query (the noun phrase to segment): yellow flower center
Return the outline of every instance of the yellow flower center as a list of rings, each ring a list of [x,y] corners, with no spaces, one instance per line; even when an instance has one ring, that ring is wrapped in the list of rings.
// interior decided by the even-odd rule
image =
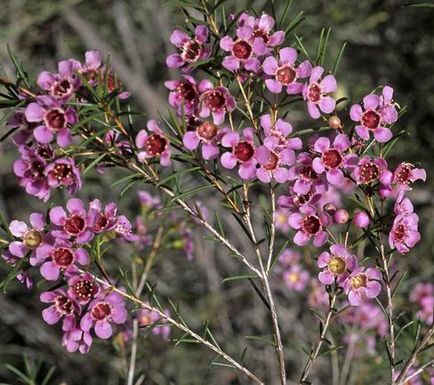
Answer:
[[[41,233],[33,229],[25,233],[24,237],[23,238],[23,242],[26,247],[30,249],[35,249],[40,245],[42,241],[42,237]]]
[[[343,258],[342,258],[338,256],[333,256],[335,257],[331,258],[328,264],[328,267],[331,273],[337,275],[342,274],[346,269],[346,264]]]
[[[366,275],[362,274],[359,274],[351,278],[351,285],[353,289],[357,289],[363,287],[365,287],[367,282],[367,278]]]
[[[288,275],[288,279],[291,283],[295,283],[299,282],[300,278],[298,273],[293,272]]]

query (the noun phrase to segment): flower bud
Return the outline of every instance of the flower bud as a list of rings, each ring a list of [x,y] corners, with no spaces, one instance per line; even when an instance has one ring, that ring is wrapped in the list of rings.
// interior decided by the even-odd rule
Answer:
[[[335,214],[337,209],[335,205],[331,203],[328,203],[323,206],[323,210],[330,215],[334,215]]]
[[[328,123],[329,127],[336,130],[341,128],[342,127],[340,118],[337,115],[333,115],[328,119]]]
[[[336,223],[343,224],[347,223],[349,219],[349,214],[347,210],[343,209],[340,209],[336,211],[333,216]]]
[[[363,211],[358,211],[360,212],[356,212],[353,219],[353,222],[355,226],[361,228],[365,228],[369,226],[370,220],[370,219],[367,213]]]

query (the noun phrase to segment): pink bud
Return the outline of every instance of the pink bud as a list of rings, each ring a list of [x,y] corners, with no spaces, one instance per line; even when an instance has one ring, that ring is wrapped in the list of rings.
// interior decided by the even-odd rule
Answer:
[[[360,212],[355,213],[353,220],[354,225],[360,228],[365,228],[369,226],[370,220],[370,219],[367,213],[363,211],[358,211]]]
[[[340,224],[344,224],[348,222],[349,218],[349,214],[347,210],[343,209],[340,209],[336,211],[333,217],[334,217],[335,222],[339,223]]]

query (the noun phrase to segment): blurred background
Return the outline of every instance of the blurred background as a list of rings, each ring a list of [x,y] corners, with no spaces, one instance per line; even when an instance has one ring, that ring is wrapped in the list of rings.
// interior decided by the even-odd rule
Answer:
[[[417,281],[433,282],[434,228],[434,130],[434,8],[409,6],[408,2],[389,0],[317,0],[303,1],[295,0],[289,11],[292,18],[302,10],[306,17],[296,31],[310,52],[315,52],[321,28],[332,27],[325,67],[331,68],[342,44],[348,42],[337,75],[340,95],[356,101],[379,85],[386,84],[394,87],[396,100],[408,110],[399,122],[399,127],[411,133],[394,148],[391,163],[406,160],[421,165],[427,170],[428,182],[410,192],[421,220],[420,227],[423,240],[413,252],[401,258],[400,264],[411,273],[403,288],[402,302],[406,301],[406,294]],[[13,69],[7,53],[7,43],[23,63],[33,79],[44,68],[55,72],[58,60],[73,57],[82,60],[85,50],[98,49],[105,55],[110,54],[112,64],[126,88],[132,92],[131,104],[152,117],[165,110],[167,94],[162,81],[178,76],[176,71],[167,71],[165,57],[174,50],[168,39],[172,29],[183,22],[182,13],[177,8],[163,6],[164,0],[2,0],[0,10],[0,54],[1,76],[13,79]],[[266,310],[248,283],[221,283],[223,278],[239,273],[239,266],[216,245],[202,240],[202,231],[194,230],[195,258],[190,263],[181,252],[161,256],[149,279],[159,281],[158,294],[182,303],[183,314],[194,328],[199,328],[204,320],[209,320],[217,337],[234,356],[239,357],[247,345],[246,361],[269,385],[274,368],[272,348],[261,340],[244,338],[269,331]],[[27,355],[30,361],[42,360],[41,377],[52,365],[56,369],[49,384],[92,385],[125,383],[126,353],[121,340],[114,347],[107,343],[97,342],[88,355],[68,354],[60,345],[60,331],[43,323],[40,314],[42,308],[35,289],[29,294],[16,282],[10,285],[7,295],[0,295],[0,382],[18,384],[17,377],[3,365],[9,363],[24,371],[23,353]],[[245,384],[230,370],[208,366],[213,355],[195,344],[174,346],[158,337],[150,337],[139,341],[138,373],[144,373],[144,384]],[[286,291],[277,275],[273,286],[277,292],[287,353],[289,379],[298,379],[303,354],[298,346],[307,348],[317,332],[314,316],[306,310],[306,296]],[[25,220],[30,213],[44,207],[36,198],[27,196],[17,184],[11,168],[18,152],[9,141],[0,145],[0,209],[8,222],[13,219]],[[91,175],[81,197],[98,197],[105,200],[119,200],[119,191],[106,189],[117,176],[109,173],[102,178]],[[224,3],[228,13],[251,8],[270,12],[270,1],[229,0]],[[319,361],[313,374],[314,384],[329,384],[329,357]],[[140,205],[132,189],[120,202],[123,211],[134,217]],[[353,384],[368,384],[367,379],[378,380],[381,375],[360,367],[351,380]],[[119,249],[123,251],[112,260],[126,267],[131,250]],[[212,212],[220,208],[218,198],[206,197],[206,204]],[[292,125],[302,129],[307,123],[295,115]],[[385,359],[383,348],[373,364],[381,366]],[[286,0],[275,0],[277,14],[285,4]],[[8,268],[4,263],[0,263],[0,275],[6,275]],[[55,198],[61,203],[66,197],[59,194]],[[0,127],[0,134],[5,133],[5,127]],[[40,376],[34,383],[40,384]]]

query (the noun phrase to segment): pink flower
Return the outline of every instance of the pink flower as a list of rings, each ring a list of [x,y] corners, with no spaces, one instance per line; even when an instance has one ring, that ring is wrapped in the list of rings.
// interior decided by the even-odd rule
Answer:
[[[313,167],[313,156],[309,153],[305,152],[299,154],[296,161],[295,165],[290,168],[289,180],[294,181],[293,189],[295,193],[303,195],[307,194],[313,190],[316,192],[314,193],[323,194],[328,190],[328,186],[322,175],[318,175],[315,171]]]
[[[70,107],[64,107],[60,102],[53,98],[48,96],[37,96],[37,102],[33,102],[28,105],[25,111],[26,120],[31,123],[36,123],[40,124],[33,130],[33,135],[36,141],[42,144],[47,144],[51,142],[56,135],[58,146],[65,147],[71,144],[72,139],[70,130],[70,126],[77,122],[77,116],[75,110]]]
[[[242,13],[237,21],[237,27],[242,28],[246,26],[253,29],[252,38],[253,40],[257,39],[262,39],[263,43],[267,46],[266,52],[268,52],[271,47],[275,47],[279,45],[284,41],[285,35],[284,31],[278,31],[271,33],[272,30],[275,25],[275,20],[269,15],[264,13],[259,17],[255,17],[247,13]]]
[[[289,248],[285,248],[279,257],[279,262],[283,267],[287,267],[296,264],[300,261],[301,256],[299,252],[293,249]]]
[[[287,138],[287,136],[291,134],[293,130],[293,128],[291,124],[283,119],[278,119],[274,121],[269,114],[265,114],[260,117],[260,124],[263,129],[265,134],[264,143],[265,145],[269,144],[275,147],[289,148],[294,150],[298,150],[302,148],[302,142],[300,138]]]
[[[282,232],[283,233],[287,233],[290,229],[290,227],[288,223],[290,212],[289,210],[283,207],[278,207],[276,211],[275,223],[276,229]]]
[[[54,155],[52,148],[48,145],[43,146],[35,144],[31,147],[24,145],[19,146],[20,158],[14,162],[13,167],[15,175],[19,178],[19,182],[20,186],[24,187],[26,192],[27,193],[45,201],[49,200],[50,192],[50,188],[45,170],[48,163],[51,162]]]
[[[91,274],[87,273],[73,275],[68,281],[68,296],[74,300],[81,305],[85,305],[98,295],[100,288],[95,279]]]
[[[63,322],[62,329],[65,331],[71,330],[76,324],[77,317],[79,313],[80,309],[79,305],[65,293],[65,291],[61,289],[57,289],[52,291],[48,291],[41,293],[40,298],[41,302],[51,304],[50,306],[42,311],[43,320],[50,325],[56,324],[59,320],[63,318]]]
[[[118,211],[117,205],[113,202],[107,204],[103,210],[101,201],[98,199],[93,199],[89,204],[88,220],[88,224],[92,232],[99,234],[104,232],[109,231],[114,229],[117,223],[118,218],[117,209]]]
[[[393,182],[396,186],[398,190],[411,190],[411,186],[415,181],[419,180],[426,181],[426,171],[421,168],[417,168],[411,163],[404,162],[399,165],[395,170],[393,174]]]
[[[359,267],[352,272],[344,282],[344,289],[352,306],[360,306],[363,302],[376,297],[381,293],[381,285],[379,281],[381,280],[381,274],[379,270],[375,268],[369,268]]]
[[[87,216],[87,211],[82,200],[75,198],[73,198],[67,201],[66,207],[69,214],[65,211],[63,207],[59,206],[52,208],[49,213],[51,223],[56,226],[51,233],[54,237],[68,240],[72,240],[80,244],[88,243],[92,239],[94,235],[90,229],[89,222]]]
[[[314,150],[321,155],[313,159],[312,167],[318,175],[326,172],[328,182],[333,185],[339,185],[343,182],[345,178],[343,170],[349,169],[351,170],[355,165],[357,161],[357,155],[347,153],[350,146],[350,142],[346,134],[338,134],[331,146],[330,141],[327,137],[321,137],[317,139],[314,145]]]
[[[180,80],[171,80],[164,83],[167,88],[171,91],[169,94],[169,102],[170,106],[177,108],[179,116],[180,114],[181,116],[183,112],[188,115],[196,113],[197,111],[199,99],[199,95],[197,87],[197,83],[193,77],[187,75],[183,75],[184,79]]]
[[[356,256],[352,254],[344,246],[335,244],[330,247],[330,252],[325,252],[321,253],[318,259],[318,267],[323,270],[317,275],[320,282],[326,285],[331,285],[335,280],[339,283],[342,283],[357,266],[357,260]]]
[[[102,58],[100,52],[96,50],[91,51],[87,51],[85,54],[85,63],[80,65],[78,71],[86,80],[92,86],[96,85],[97,80],[102,68],[101,69],[102,63]]]
[[[137,319],[139,323],[140,327],[145,328],[143,327],[148,327],[152,329],[152,334],[156,335],[160,335],[163,339],[167,340],[170,335],[170,327],[165,319],[160,316],[157,312],[147,309],[141,309],[137,314]],[[163,312],[168,316],[170,316],[168,309]]]
[[[235,40],[229,36],[224,36],[220,41],[220,48],[230,54],[223,59],[222,65],[230,71],[235,72],[239,71],[243,69],[254,73],[258,73],[260,69],[260,62],[258,58],[266,53],[267,44],[262,37],[256,37],[254,34],[254,28],[248,25],[244,25],[237,28],[236,34],[237,36]]]
[[[16,270],[15,276],[17,280],[23,284],[25,284],[27,289],[31,289],[33,286],[33,281],[28,270],[24,268],[26,267],[25,264],[23,268],[18,268],[18,270]],[[22,262],[22,258],[16,256],[12,254],[7,250],[5,250],[0,256],[7,264],[16,269],[18,264]]]
[[[373,94],[368,95],[363,98],[363,107],[358,104],[353,105],[350,110],[350,117],[354,122],[359,123],[355,128],[357,134],[364,140],[369,140],[370,136],[370,132],[372,132],[376,140],[381,143],[388,142],[393,136],[392,131],[386,126],[394,123],[397,119],[397,114],[391,113],[391,108],[389,102],[389,88],[385,87],[383,90],[383,98]]]
[[[64,346],[68,352],[72,353],[78,350],[81,354],[85,354],[89,352],[91,346],[93,341],[91,334],[83,331],[79,328],[75,327],[65,332],[62,337],[62,346]]]
[[[38,76],[37,81],[38,86],[44,90],[54,98],[64,101],[71,98],[80,85],[80,80],[76,73],[81,67],[81,63],[74,59],[60,61],[58,64],[58,73],[53,73],[46,71],[41,72]]]
[[[253,141],[253,130],[250,128],[245,128],[242,136],[235,132],[230,132],[224,135],[221,141],[222,145],[227,148],[231,148],[231,152],[225,152],[221,157],[221,164],[228,169],[232,169],[239,163],[239,168],[238,173],[241,178],[245,180],[255,178],[256,172],[255,145]]]
[[[65,186],[67,190],[71,195],[75,195],[76,192],[81,189],[82,184],[81,177],[79,169],[75,165],[75,161],[71,158],[60,158],[55,160],[46,166],[44,172],[47,177],[48,184],[50,188],[55,188],[61,186]]]
[[[13,143],[18,146],[25,144],[33,135],[33,129],[39,125],[36,123],[31,123],[26,120],[25,115],[25,109],[21,108],[15,111],[15,112],[7,122],[6,124],[8,127],[18,129],[18,132],[13,135],[12,138]]]
[[[377,157],[373,158],[366,156],[360,159],[357,166],[354,171],[354,176],[357,183],[367,185],[371,185],[379,181],[383,186],[387,188],[391,185],[393,177],[392,172],[388,170],[387,162],[382,158]]]
[[[309,114],[312,118],[317,119],[321,116],[320,110],[324,113],[332,113],[335,108],[336,102],[329,94],[336,91],[337,87],[336,78],[332,75],[327,75],[321,80],[320,80],[324,71],[323,67],[317,66],[312,69],[308,84],[305,84],[302,92],[304,100],[306,101]]]
[[[284,282],[287,287],[298,292],[303,291],[307,285],[310,279],[310,275],[307,271],[303,269],[301,265],[296,264],[291,266],[286,270],[284,271],[283,276]]]
[[[306,246],[312,237],[314,246],[319,247],[323,245],[327,242],[328,236],[327,231],[326,233],[325,228],[331,221],[325,213],[318,215],[314,207],[310,205],[305,205],[300,207],[300,212],[291,214],[288,221],[290,226],[297,231],[294,237],[294,243],[300,246]]]
[[[200,93],[200,107],[199,114],[201,118],[206,118],[212,115],[214,123],[218,125],[223,123],[225,118],[226,112],[232,112],[236,107],[236,101],[227,88],[219,86],[215,88],[209,80],[202,80],[199,84],[198,88]]]
[[[30,220],[31,228],[23,221],[14,220],[9,224],[9,229],[13,236],[19,239],[10,243],[8,248],[10,253],[16,257],[23,258],[28,252],[32,256],[34,256],[35,252],[43,242],[45,237],[45,230],[46,222],[43,214],[39,213],[32,213],[30,216]]]
[[[274,56],[270,56],[265,59],[262,65],[264,73],[272,77],[265,80],[266,87],[271,92],[277,94],[281,92],[283,87],[285,87],[287,93],[293,95],[302,93],[303,89],[303,83],[298,82],[297,79],[307,78],[311,73],[312,67],[309,61],[305,61],[297,66],[295,63],[297,58],[297,52],[295,48],[286,47],[279,50],[279,59],[277,60]]]
[[[166,60],[166,65],[170,68],[176,68],[183,67],[187,70],[191,69],[190,65],[207,58],[210,53],[210,47],[207,43],[209,31],[205,25],[198,25],[195,29],[195,37],[190,37],[186,32],[177,29],[173,31],[170,37],[171,43],[177,47],[179,51],[179,53],[169,55]]]
[[[61,272],[66,275],[70,275],[76,273],[78,270],[76,263],[77,263],[83,266],[89,264],[89,255],[85,249],[81,248],[73,248],[72,244],[66,241],[61,240],[57,240],[55,244],[51,245],[46,243],[39,246],[36,252],[36,257],[30,258],[30,262],[33,266],[37,265],[41,265],[40,272],[43,278],[49,281],[56,281],[59,277]]]
[[[418,224],[419,218],[414,212],[409,214],[400,214],[395,217],[392,228],[389,234],[389,244],[392,249],[395,249],[402,254],[408,253],[413,246],[421,239],[421,237],[418,231]]]
[[[278,203],[279,207],[287,208],[292,212],[298,212],[300,207],[304,205],[309,205],[307,204],[313,205],[317,203],[320,198],[320,194],[315,194],[314,189],[313,189],[306,194],[298,194],[294,192],[293,187],[289,187],[289,195],[283,195],[278,198]]]
[[[196,150],[200,143],[202,143],[202,157],[206,160],[211,160],[217,158],[219,154],[218,142],[227,130],[219,130],[216,125],[211,122],[205,121],[196,127],[195,131],[188,131],[184,134],[183,139],[183,143],[185,147],[189,150]]]
[[[141,130],[136,137],[136,145],[141,150],[138,154],[138,159],[143,162],[146,159],[159,158],[162,166],[171,166],[171,151],[169,145],[169,141],[159,126],[156,120],[153,119],[148,121],[147,126],[147,130]]]
[[[310,291],[308,297],[308,302],[309,306],[313,308],[327,310],[329,303],[329,296],[324,285],[320,284],[317,279],[313,278],[315,279],[311,279],[310,286]]]
[[[295,163],[295,154],[293,150],[289,148],[284,148],[278,145],[278,140],[273,141],[268,141],[261,146],[257,148],[255,155],[260,167],[256,171],[256,175],[261,182],[266,183],[270,183],[273,178],[279,183],[285,183],[289,178],[289,171],[287,167]]]
[[[94,327],[95,333],[100,339],[108,339],[113,334],[111,323],[122,324],[127,320],[127,311],[125,307],[125,302],[123,298],[120,294],[113,292],[106,294],[102,294],[90,302],[87,313],[82,318],[80,322],[80,327],[85,332],[89,332],[93,326]]]

